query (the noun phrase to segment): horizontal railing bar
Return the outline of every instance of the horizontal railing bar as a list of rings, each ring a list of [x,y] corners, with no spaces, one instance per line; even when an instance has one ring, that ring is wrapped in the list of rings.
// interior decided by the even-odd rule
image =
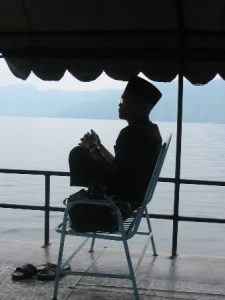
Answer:
[[[178,221],[190,221],[197,222],[216,223],[225,223],[225,219],[212,218],[198,217],[178,216]],[[43,206],[22,205],[12,204],[0,203],[0,208],[22,209],[35,210],[45,211],[45,207]],[[174,218],[174,216],[172,215],[160,214],[149,214],[149,217],[155,219],[160,219],[173,220]],[[64,212],[65,208],[64,207],[60,207],[50,206],[49,209],[51,211],[60,212]]]
[[[37,175],[41,175],[58,176],[69,176],[70,174],[69,172],[59,171],[54,171],[36,170],[30,170],[12,169],[0,169],[0,173],[8,173],[12,174],[12,173],[16,174],[20,174]]]
[[[214,218],[200,217],[194,217],[182,216],[178,216],[176,219],[179,221],[200,222],[211,223],[225,223],[225,219]],[[149,214],[149,217],[153,219],[164,219],[171,220],[175,219],[175,216],[171,215],[157,214]],[[145,215],[144,216],[145,218]]]
[[[0,203],[0,208],[6,208],[15,209],[19,209],[36,210],[45,211],[45,206],[31,205],[14,204],[2,203]],[[51,211],[55,211],[64,212],[65,208],[63,207],[57,207],[53,206],[52,208],[50,205],[49,210]]]
[[[0,173],[21,174],[36,175],[40,175],[59,176],[69,176],[70,174],[70,172],[60,171],[56,171],[36,170],[31,170],[11,169],[0,169]],[[178,180],[180,184],[184,184],[203,185],[210,185],[221,186],[225,186],[225,181],[204,180],[189,179],[180,179]],[[160,177],[158,182],[162,182],[175,183],[175,178],[165,177]]]
[[[185,184],[202,185],[210,185],[221,186],[225,186],[225,182],[223,181],[205,180],[187,179],[178,179],[177,181],[181,184]],[[161,177],[159,178],[159,182],[162,182],[175,183],[175,178]]]
[[[45,211],[45,206],[31,205],[12,204],[0,203],[0,207],[2,208],[6,208],[21,209],[36,210]]]
[[[159,214],[154,214],[150,213],[149,216],[150,218],[161,219],[166,219],[173,220],[174,218],[174,216],[173,215]],[[145,214],[142,216],[145,217]]]
[[[65,208],[63,207],[57,207],[53,206],[52,208],[50,205],[50,211],[53,211],[58,212],[56,211],[60,212],[64,212]]]
[[[19,209],[36,210],[45,211],[45,206],[31,205],[12,204],[0,203],[0,208],[6,208],[15,209]],[[51,211],[55,211],[64,212],[65,208],[61,207],[50,207],[49,210]]]
[[[214,223],[225,223],[225,219],[223,218],[224,219],[214,218],[198,217],[179,216],[178,219],[180,221],[197,222]]]
[[[225,186],[225,182],[221,181],[205,180],[195,180],[185,179],[181,179],[178,181],[182,184],[187,184],[202,185],[210,185],[221,186]]]

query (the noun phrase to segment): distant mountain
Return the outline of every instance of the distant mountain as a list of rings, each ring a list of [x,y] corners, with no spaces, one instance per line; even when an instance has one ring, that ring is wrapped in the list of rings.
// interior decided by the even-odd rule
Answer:
[[[113,89],[94,91],[64,91],[54,90],[42,91],[35,88],[29,84],[24,84],[20,85],[15,85],[0,87],[0,116],[18,116],[41,117],[70,118],[118,119],[118,104],[123,90]],[[193,86],[185,80],[184,89],[183,120],[186,122],[202,122],[225,123],[225,81],[218,79],[210,82],[208,85],[200,86]],[[158,121],[176,121],[177,107],[177,81],[170,83],[156,83],[156,86],[161,90],[163,97],[151,113],[151,119]]]
[[[217,79],[212,81],[206,85],[200,86],[194,86],[187,81],[184,81],[183,112],[183,120],[186,122],[202,122],[221,123],[225,123],[225,81],[221,79]],[[176,121],[177,105],[177,87],[178,83],[174,81],[171,84],[159,83],[156,84],[158,88],[162,91],[163,96],[161,100],[152,112],[152,118],[156,120],[163,121]]]
[[[11,86],[0,87],[0,115],[9,116],[20,116],[43,117],[68,118],[82,118],[111,119],[117,118],[117,102],[120,98],[121,92],[120,90],[105,90],[89,92],[72,91],[64,91],[54,90],[42,91],[35,88],[31,85],[15,85]]]

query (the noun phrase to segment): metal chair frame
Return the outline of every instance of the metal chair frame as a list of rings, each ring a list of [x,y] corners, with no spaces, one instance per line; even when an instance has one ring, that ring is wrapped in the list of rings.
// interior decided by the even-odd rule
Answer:
[[[54,289],[53,300],[57,299],[60,275],[76,275],[102,277],[126,279],[130,279],[132,282],[135,300],[139,299],[138,291],[135,274],[136,274],[137,270],[141,263],[150,240],[152,245],[153,255],[157,257],[157,254],[154,239],[149,216],[147,206],[151,200],[155,190],[157,183],[167,152],[172,136],[171,134],[165,143],[163,143],[151,178],[142,204],[130,217],[125,220],[123,220],[120,210],[112,200],[77,200],[68,204],[64,213],[63,221],[56,229],[57,233],[61,233],[61,238],[59,250],[58,259]],[[68,264],[87,242],[90,238],[92,239],[90,248],[90,252],[94,251],[95,239],[101,239],[119,241],[123,242],[125,252],[128,265],[129,273],[125,275],[119,274],[87,272],[64,271],[64,266]],[[107,206],[114,210],[116,214],[119,227],[118,231],[114,233],[100,232],[81,232],[73,230],[69,227],[69,212],[71,208],[81,203],[89,205]],[[144,235],[149,235],[136,266],[134,270],[132,263],[128,243],[129,239],[137,234]],[[62,262],[65,239],[66,235],[70,235],[86,237],[84,241],[63,264]],[[142,232],[138,231],[140,223],[144,216],[146,219],[148,231]]]

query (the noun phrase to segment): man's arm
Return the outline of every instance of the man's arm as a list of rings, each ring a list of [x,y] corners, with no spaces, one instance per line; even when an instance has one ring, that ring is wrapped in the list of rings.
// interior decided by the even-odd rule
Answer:
[[[114,161],[114,158],[108,150],[102,145],[98,148],[96,148],[96,147],[91,150],[91,152],[95,160],[96,160],[101,164],[104,169],[108,174],[112,174],[116,172],[117,168],[117,167]]]
[[[100,144],[98,147],[98,148],[100,151],[102,155],[106,160],[110,162],[110,161],[113,162],[114,158],[114,156],[103,146],[105,145]]]
[[[102,144],[98,135],[92,130],[86,134],[85,134],[83,138],[81,140],[80,146],[82,146],[89,149],[90,152],[94,159],[98,161],[102,166],[108,174],[112,174],[116,172],[117,168],[117,167],[114,161],[114,157]]]

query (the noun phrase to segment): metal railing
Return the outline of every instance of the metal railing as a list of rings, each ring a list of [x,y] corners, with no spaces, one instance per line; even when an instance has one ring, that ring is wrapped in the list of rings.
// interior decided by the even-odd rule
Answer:
[[[64,207],[58,207],[50,206],[50,180],[51,176],[69,176],[69,172],[62,172],[34,170],[9,169],[0,169],[0,173],[22,174],[31,175],[43,175],[45,178],[45,201],[43,206],[35,205],[28,205],[14,204],[0,203],[0,208],[22,209],[35,210],[44,211],[45,215],[44,222],[44,247],[48,246],[50,241],[49,242],[50,222],[50,211],[64,211]]]
[[[0,208],[21,209],[35,210],[44,211],[45,216],[44,221],[44,247],[48,246],[50,242],[49,238],[50,226],[50,211],[59,211],[63,212],[65,208],[60,207],[51,206],[50,201],[50,190],[51,176],[64,176],[68,177],[70,174],[69,172],[65,172],[34,170],[9,169],[8,169],[0,169],[0,173],[4,173],[34,175],[41,175],[45,177],[45,203],[43,206],[35,205],[10,204],[6,203],[0,203]],[[176,222],[181,221],[195,222],[218,223],[225,223],[225,219],[217,218],[192,217],[182,216],[173,214],[149,214],[150,218],[160,219],[164,219],[171,220]],[[179,179],[178,185],[179,184],[210,185],[211,186],[225,186],[225,182],[219,181],[194,180],[188,179]],[[161,177],[158,181],[163,182],[171,183],[175,184],[177,180],[175,178],[171,178]],[[176,236],[178,233],[176,231]],[[176,205],[176,203],[173,204]]]

